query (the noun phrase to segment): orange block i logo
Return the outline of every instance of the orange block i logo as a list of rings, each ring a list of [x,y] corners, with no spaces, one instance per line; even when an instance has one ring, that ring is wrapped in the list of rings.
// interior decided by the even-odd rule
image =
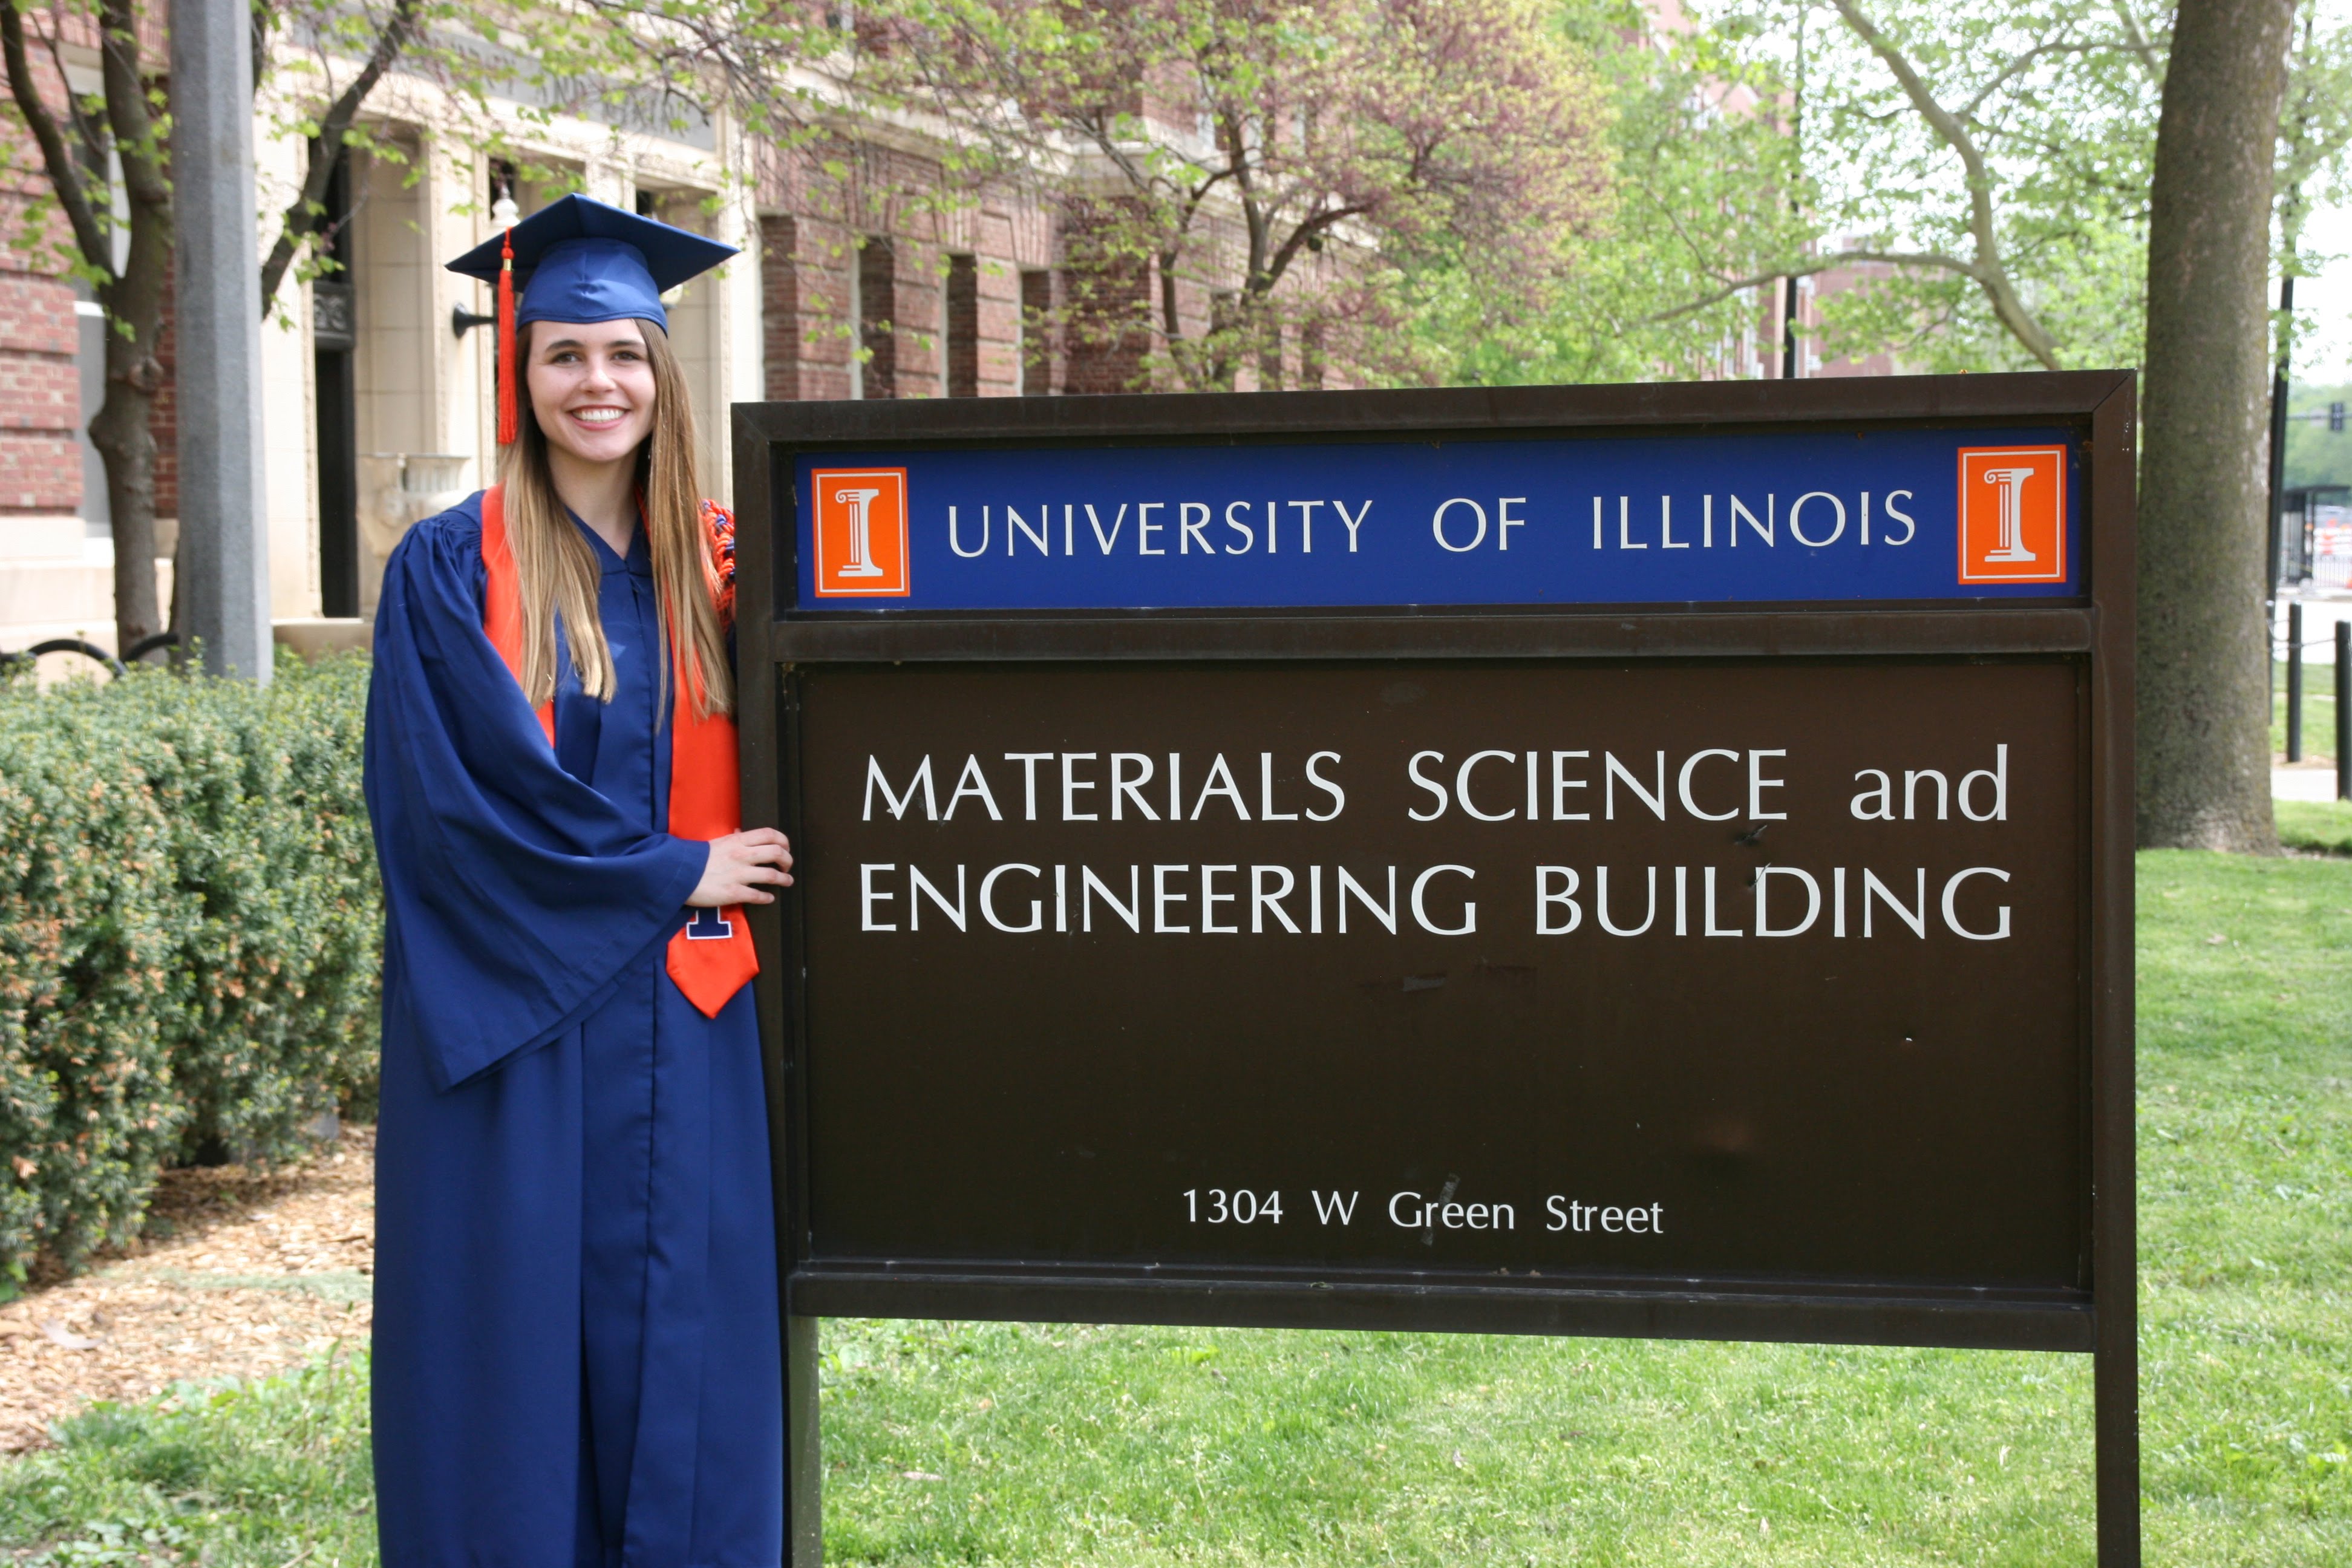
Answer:
[[[907,476],[905,468],[845,470],[818,468],[812,473],[815,595],[819,596],[906,596],[909,595]]]
[[[2066,452],[2063,447],[1966,447],[1958,452],[1958,581],[1963,584],[2063,582],[2066,579],[2065,478]]]

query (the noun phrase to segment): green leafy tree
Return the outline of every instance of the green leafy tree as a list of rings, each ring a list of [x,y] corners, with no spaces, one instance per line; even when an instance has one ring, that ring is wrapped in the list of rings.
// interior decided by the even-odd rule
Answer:
[[[2352,430],[2330,430],[2327,421],[2331,405],[2352,402],[2352,385],[2298,383],[2292,388],[2284,479],[2288,488],[2335,485],[2352,486]]]
[[[1990,6],[1956,7],[1926,0],[1811,0],[1733,4],[1698,27],[1711,50],[1743,46],[1751,58],[1752,120],[1790,142],[1801,172],[1775,184],[1802,205],[1802,220],[1763,231],[1750,267],[1717,264],[1707,284],[1684,296],[1694,309],[1783,278],[1867,267],[1867,282],[1822,300],[1824,357],[1892,352],[1907,368],[1944,372],[2138,363],[2143,347],[2148,198],[2173,12],[2148,0],[2012,0]],[[2327,25],[2306,5],[2278,150],[2282,265],[2307,273],[2301,227],[2314,203],[2342,199],[2352,142],[2352,28]],[[1719,130],[1714,137],[1682,137],[1672,149],[1763,189],[1756,160]]]
[[[1066,311],[1065,340],[1131,367],[1134,384],[1230,388],[1247,365],[1262,385],[1282,385],[1291,364],[1311,384],[1327,370],[1366,380],[1421,375],[1412,337],[1403,331],[1405,264],[1424,251],[1444,250],[1483,293],[1527,297],[1562,273],[1568,245],[1599,213],[1606,185],[1601,96],[1581,63],[1525,0],[938,0],[906,6],[894,54],[905,81],[994,150],[999,177],[1035,177],[1068,204],[1077,291]]]
[[[1641,0],[1572,0],[1554,12],[1555,31],[1596,75],[1606,99],[1611,189],[1592,223],[1562,239],[1560,269],[1503,289],[1468,263],[1464,246],[1443,235],[1415,251],[1409,272],[1415,332],[1443,381],[1473,384],[1575,383],[1723,374],[1760,321],[1759,289],[1812,237],[1801,206],[1807,187],[1788,119],[1790,80],[1769,37],[1747,17],[1732,17],[1717,26],[1664,31]]]
[[[1936,6],[1909,0],[1832,0],[1836,26],[1822,29],[1817,64],[1822,231],[1844,242],[1824,245],[1811,265],[1822,270],[1856,259],[1891,263],[1892,273],[1832,304],[1828,352],[1889,345],[1919,369],[2045,368],[2135,363],[2138,357],[2147,196],[2165,40],[2136,14],[2140,0],[2033,0],[1988,7]]]
[[[2318,29],[2317,5],[2305,1],[2289,64],[2290,78],[2282,118],[2276,174],[2278,271],[2285,279],[2315,276],[2332,258],[2311,253],[2306,243],[2306,223],[2315,206],[2340,206],[2352,193],[2352,163],[2347,161],[2352,147],[2352,28]],[[2290,377],[2298,342],[2311,330],[2311,319],[2283,308],[2275,334],[2279,377]],[[2291,425],[2287,446],[2288,484],[2302,482],[2292,477],[2298,440]]]
[[[1598,60],[1611,92],[1616,183],[1610,221],[1577,248],[1575,278],[1538,321],[1515,321],[1454,353],[1461,379],[1644,377],[1727,369],[1726,350],[1769,314],[1769,291],[1789,279],[1860,269],[1864,282],[1822,298],[1822,355],[1832,358],[1888,351],[1913,369],[1954,371],[2133,362],[2139,341],[2147,185],[2165,42],[2132,8],[2143,0],[2033,0],[1964,9],[1917,0],[1732,0],[1668,27],[1645,7],[1606,0],[1564,0],[1559,24]],[[1481,314],[1463,305],[1461,285],[1439,268],[1423,279],[1431,336],[1475,340]]]

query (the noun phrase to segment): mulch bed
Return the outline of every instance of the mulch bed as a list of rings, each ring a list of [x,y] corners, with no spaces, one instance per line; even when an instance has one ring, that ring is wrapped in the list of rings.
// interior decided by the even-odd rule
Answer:
[[[130,1247],[108,1252],[80,1277],[43,1285],[0,1309],[0,1453],[26,1451],[51,1442],[50,1424],[96,1400],[128,1403],[147,1399],[182,1380],[254,1376],[281,1371],[341,1341],[365,1341],[372,1322],[373,1129],[346,1126],[336,1142],[299,1164],[264,1171],[231,1166],[166,1173],[152,1207],[148,1234]]]

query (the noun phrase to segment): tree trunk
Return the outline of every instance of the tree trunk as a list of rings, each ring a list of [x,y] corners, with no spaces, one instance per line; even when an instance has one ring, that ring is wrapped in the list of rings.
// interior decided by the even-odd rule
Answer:
[[[163,628],[156,581],[154,468],[156,447],[149,422],[154,394],[115,374],[116,344],[109,343],[107,396],[89,426],[89,438],[100,456],[105,473],[113,542],[117,650],[126,654],[136,643]]]
[[[111,521],[118,649],[125,653],[134,643],[164,628],[155,581],[156,446],[151,421],[154,400],[164,381],[159,355],[166,288],[171,264],[171,211],[167,196],[162,201],[132,199],[129,254],[121,276],[98,290],[106,311],[106,396],[87,429],[104,467]]]
[[[159,353],[171,254],[171,208],[164,201],[132,199],[127,261],[120,277],[98,290],[106,310],[105,399],[87,428],[105,471],[114,549],[114,577],[118,651],[165,628],[156,585],[156,445],[151,422],[154,402],[164,382]]]
[[[2151,195],[2138,589],[2138,838],[2141,845],[2274,853],[2276,843],[2270,789],[2268,632],[2263,608],[2265,524],[2267,282],[2273,164],[2294,0],[2182,0],[2163,95]]]

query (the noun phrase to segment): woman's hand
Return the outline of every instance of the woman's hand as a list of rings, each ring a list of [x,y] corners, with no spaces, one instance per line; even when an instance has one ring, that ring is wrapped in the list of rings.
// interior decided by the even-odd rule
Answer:
[[[761,826],[709,841],[709,857],[701,880],[687,901],[693,908],[719,908],[730,905],[772,903],[775,896],[765,888],[791,886],[793,879],[788,872],[793,862],[785,836],[775,829]]]

